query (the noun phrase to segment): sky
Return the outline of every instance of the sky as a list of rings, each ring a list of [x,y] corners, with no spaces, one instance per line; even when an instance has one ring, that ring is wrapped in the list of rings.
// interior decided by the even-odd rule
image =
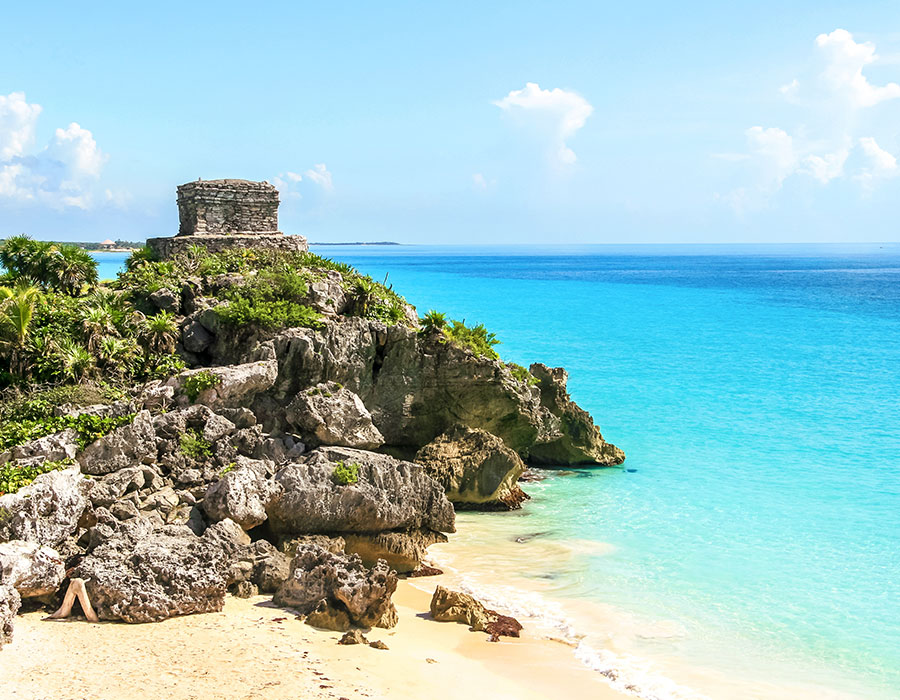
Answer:
[[[0,10],[0,237],[21,233],[58,240],[142,239],[176,233],[175,185],[192,180],[228,177],[271,181],[281,190],[280,229],[319,241],[393,241],[424,244],[900,241],[900,3],[867,1],[599,2],[297,2],[5,3]]]

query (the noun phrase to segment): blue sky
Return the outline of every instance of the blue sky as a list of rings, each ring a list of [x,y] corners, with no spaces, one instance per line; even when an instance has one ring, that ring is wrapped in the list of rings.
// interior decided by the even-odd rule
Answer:
[[[200,3],[7,3],[0,12],[0,235],[28,232],[36,237],[81,240],[171,235],[177,228],[174,187],[195,178],[240,177],[275,182],[282,192],[281,229],[317,240],[390,240],[425,243],[897,241],[900,140],[900,2],[757,2],[660,2]]]

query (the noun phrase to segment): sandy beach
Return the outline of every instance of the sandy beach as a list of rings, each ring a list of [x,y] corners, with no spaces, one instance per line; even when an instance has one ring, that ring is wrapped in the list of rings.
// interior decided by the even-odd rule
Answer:
[[[527,628],[522,638],[490,643],[484,634],[471,632],[462,624],[434,622],[427,613],[430,595],[419,587],[431,590],[443,577],[402,581],[394,598],[401,622],[392,630],[373,630],[367,638],[385,642],[390,649],[338,645],[339,633],[317,630],[297,620],[292,611],[274,606],[266,596],[243,599],[228,596],[222,613],[178,617],[157,624],[89,623],[82,620],[44,621],[45,613],[31,612],[17,618],[14,641],[0,652],[3,697],[18,700],[132,700],[136,698],[166,698],[170,700],[273,700],[301,698],[453,698],[480,697],[529,699],[550,698],[622,698],[595,674],[579,664],[566,645],[528,637]]]

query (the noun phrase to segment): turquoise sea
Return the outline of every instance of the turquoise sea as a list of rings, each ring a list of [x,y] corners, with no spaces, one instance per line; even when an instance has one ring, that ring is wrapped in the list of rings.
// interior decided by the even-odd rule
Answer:
[[[379,280],[387,280],[423,313],[434,307],[455,318],[484,323],[501,339],[501,356],[524,365],[537,361],[568,368],[571,396],[594,415],[606,438],[627,451],[622,468],[554,471],[546,481],[525,486],[533,499],[513,514],[463,514],[460,533],[473,545],[490,538],[473,568],[525,584],[518,605],[524,616],[546,614],[582,660],[603,672],[610,681],[645,697],[835,697],[894,698],[900,696],[900,248],[895,244],[803,246],[316,247],[315,252],[349,262]],[[101,257],[112,270],[122,258]],[[515,585],[501,592],[515,597]]]

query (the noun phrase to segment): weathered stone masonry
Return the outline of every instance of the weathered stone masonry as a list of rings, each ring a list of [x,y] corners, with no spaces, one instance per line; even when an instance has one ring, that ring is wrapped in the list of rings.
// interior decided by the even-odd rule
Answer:
[[[178,235],[174,237],[151,238],[147,243],[159,258],[168,258],[195,245],[201,245],[213,253],[232,248],[253,248],[308,251],[305,237],[299,236],[287,236],[278,230],[278,213],[279,197],[277,189],[269,183],[234,179],[200,180],[177,186],[177,201],[180,223]]]

